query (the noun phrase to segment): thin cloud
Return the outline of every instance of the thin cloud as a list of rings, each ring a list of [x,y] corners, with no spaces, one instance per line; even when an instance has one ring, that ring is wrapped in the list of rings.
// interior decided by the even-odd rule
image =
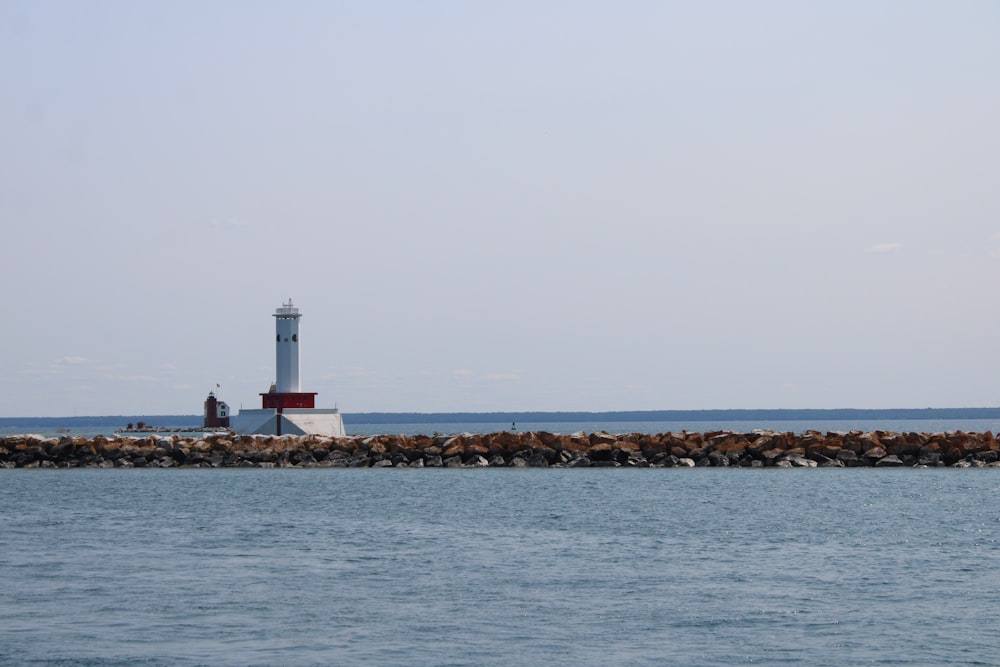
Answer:
[[[894,242],[882,243],[874,245],[866,249],[865,252],[871,254],[881,254],[895,252],[902,248],[902,244]]]
[[[80,356],[66,356],[54,361],[52,365],[79,365],[92,363],[90,359]]]
[[[93,368],[97,371],[105,373],[110,373],[114,371],[122,370],[126,368],[126,366],[122,364],[105,364],[103,365],[96,366]]]
[[[475,372],[470,369],[457,369],[452,371],[452,375],[458,377],[466,377],[473,376]]]
[[[521,379],[520,375],[516,373],[492,373],[490,374],[485,374],[480,377],[484,380],[495,381],[516,381]]]

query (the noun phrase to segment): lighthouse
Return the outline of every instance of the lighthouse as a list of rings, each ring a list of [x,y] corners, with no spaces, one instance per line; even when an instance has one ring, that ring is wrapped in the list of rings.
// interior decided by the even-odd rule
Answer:
[[[287,408],[315,408],[315,393],[301,392],[299,376],[299,321],[301,314],[290,298],[288,302],[277,308],[273,316],[276,324],[276,380],[271,391],[261,394],[263,398],[263,408],[283,410]]]
[[[275,380],[268,391],[260,394],[262,401],[262,409],[242,410],[232,418],[234,431],[247,434],[294,435],[312,434],[334,436],[345,435],[342,417],[337,408],[329,409],[315,408],[316,392],[302,392],[299,371],[299,354],[300,344],[299,323],[302,315],[290,299],[275,309]]]
[[[301,315],[290,298],[287,303],[276,309],[275,313],[277,338],[276,343],[276,392],[281,393],[298,393],[300,389],[299,377],[298,332],[298,325]]]

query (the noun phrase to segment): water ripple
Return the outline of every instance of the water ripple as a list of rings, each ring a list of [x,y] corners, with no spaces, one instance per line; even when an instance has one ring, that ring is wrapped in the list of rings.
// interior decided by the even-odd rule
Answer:
[[[46,476],[34,471],[3,471],[0,563],[4,576],[4,604],[0,605],[0,663],[46,665],[214,665],[331,664],[498,665],[545,662],[551,665],[882,664],[992,664],[1000,648],[994,611],[1000,606],[996,561],[1000,478],[977,471],[790,470],[749,473],[745,471],[461,471],[392,475],[353,470],[79,471]]]

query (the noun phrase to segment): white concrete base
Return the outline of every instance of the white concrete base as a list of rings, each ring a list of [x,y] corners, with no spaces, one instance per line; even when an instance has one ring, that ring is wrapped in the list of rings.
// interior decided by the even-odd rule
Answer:
[[[242,410],[231,418],[231,427],[237,434],[283,435],[311,435],[346,436],[342,416],[337,409],[285,408],[279,416],[276,409],[264,409]]]

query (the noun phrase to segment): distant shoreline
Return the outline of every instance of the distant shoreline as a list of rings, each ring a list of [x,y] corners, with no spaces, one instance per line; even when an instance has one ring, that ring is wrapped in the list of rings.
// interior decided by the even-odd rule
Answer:
[[[884,420],[943,420],[1000,419],[1000,407],[988,408],[804,409],[725,409],[580,412],[558,411],[487,412],[391,412],[344,413],[344,423],[353,424],[493,423],[497,424],[555,422],[686,422],[735,421],[815,421]],[[12,426],[34,425],[38,427],[83,427],[120,420],[123,424],[140,420],[160,426],[182,426],[201,423],[202,415],[107,415],[103,416],[41,417],[0,417],[0,429]]]

